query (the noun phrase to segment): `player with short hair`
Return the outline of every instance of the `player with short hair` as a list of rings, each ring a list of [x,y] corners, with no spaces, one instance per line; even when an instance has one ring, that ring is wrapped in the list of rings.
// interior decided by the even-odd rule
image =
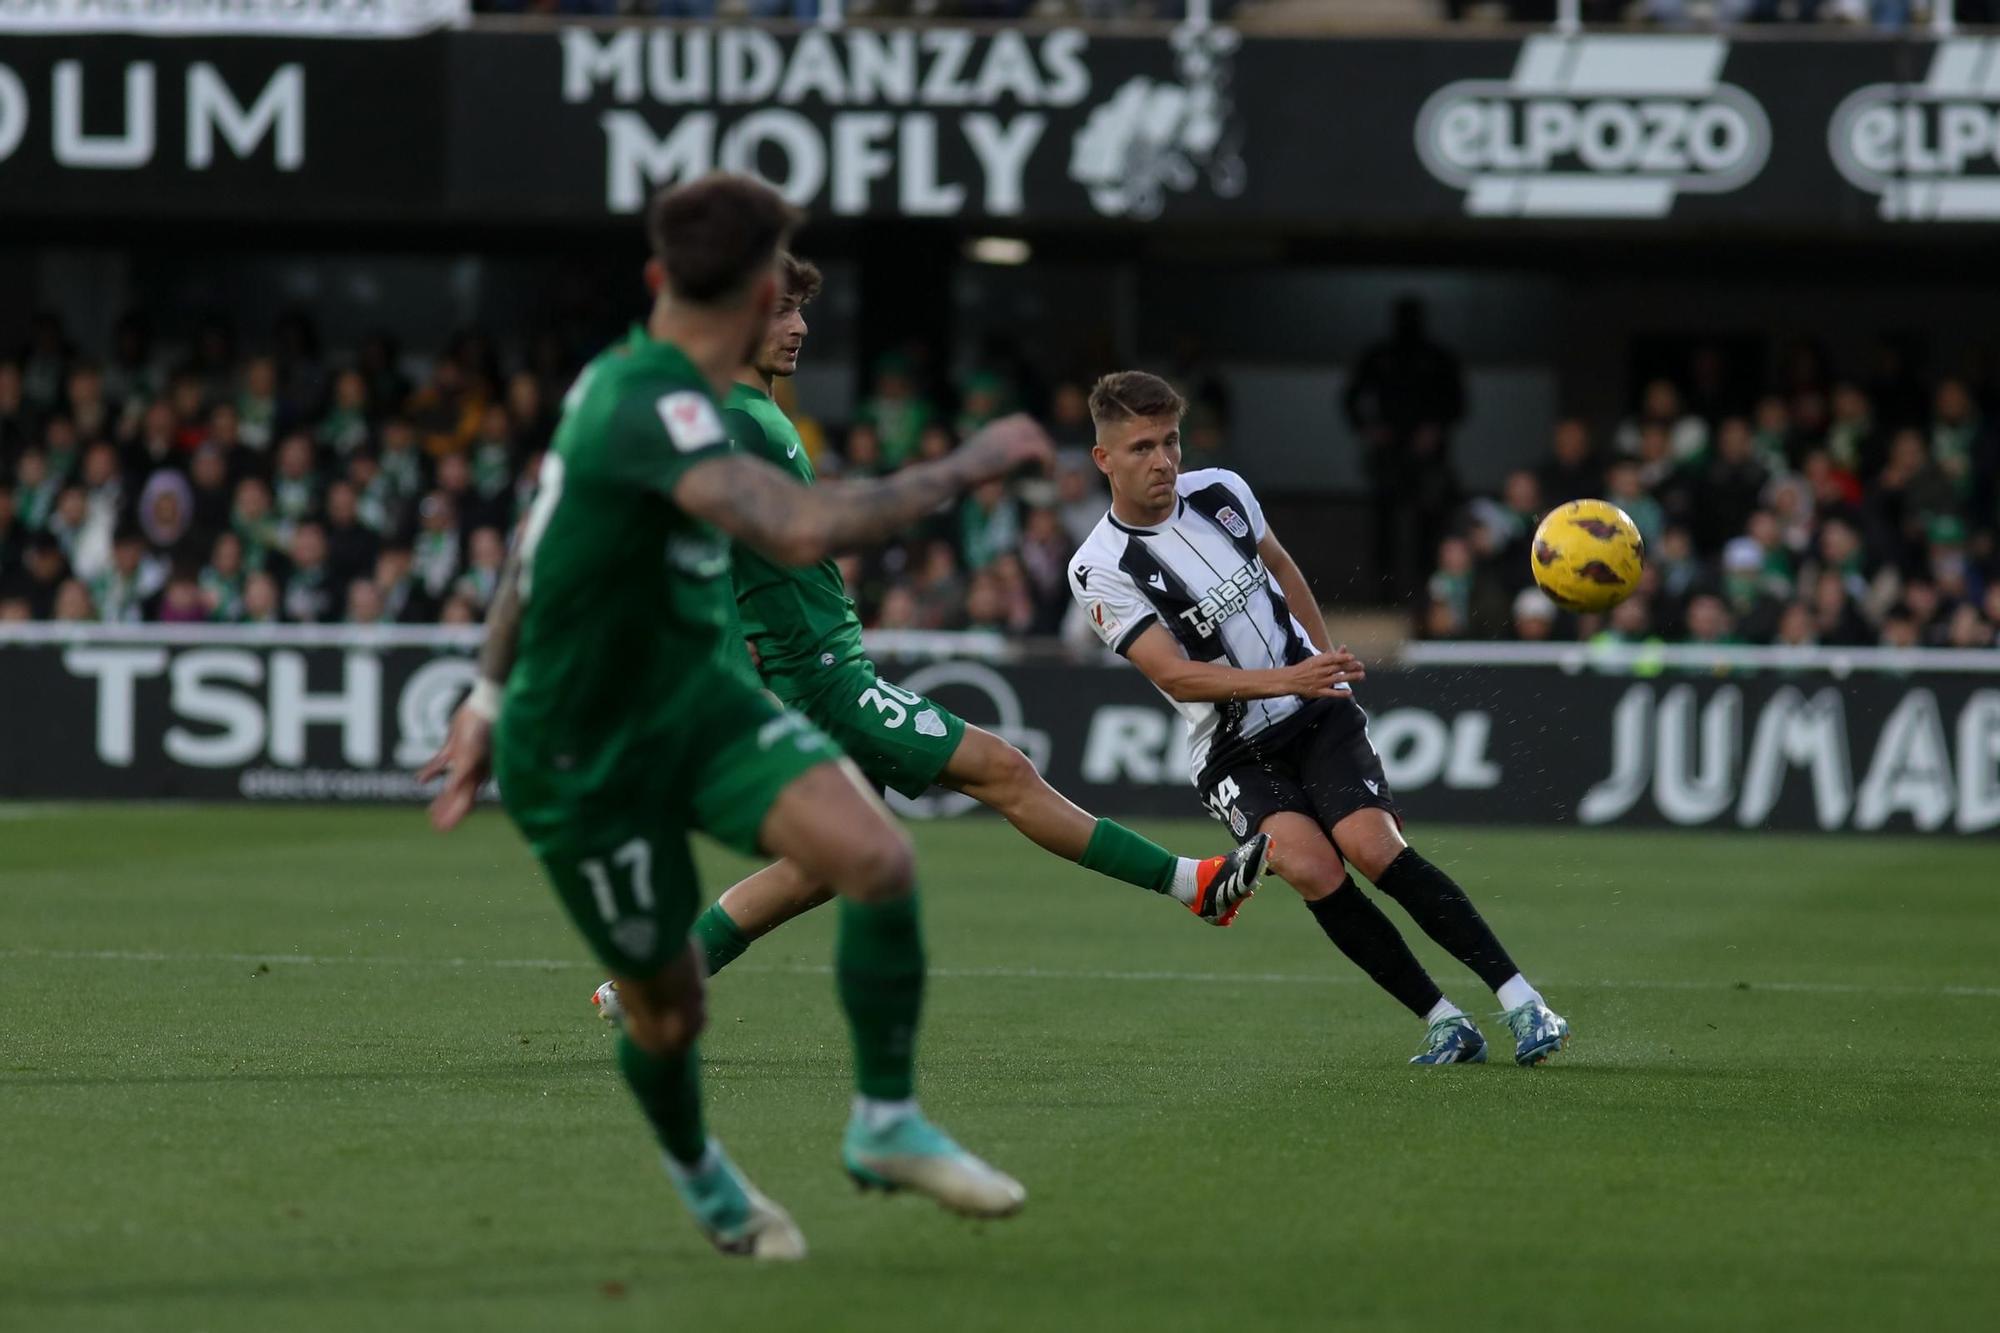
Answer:
[[[1210,923],[1227,927],[1263,872],[1269,839],[1253,837],[1229,853],[1199,861],[1178,856],[1111,820],[1092,817],[1048,784],[1022,752],[993,733],[967,723],[934,701],[881,680],[864,650],[861,621],[833,560],[798,568],[741,546],[734,552],[734,583],[741,630],[765,684],[788,706],[807,717],[854,759],[870,781],[913,797],[936,784],[971,796],[998,812],[1044,849],[1100,873],[1173,898]],[[795,374],[807,326],[802,310],[820,291],[823,276],[812,263],[787,253],[779,258],[784,283],[765,340],[738,374],[722,415],[734,448],[781,468],[809,487],[816,473],[796,429],[770,396],[777,380]],[[755,939],[832,897],[832,888],[790,861],[778,861],[731,887],[696,920],[694,933],[711,975],[739,957]],[[616,986],[593,997],[607,1018],[617,1017]]]
[[[478,683],[423,777],[450,774],[431,811],[441,829],[461,821],[490,770],[497,773],[506,810],[535,850],[572,921],[620,982],[626,1011],[618,1063],[663,1146],[666,1171],[707,1237],[725,1253],[796,1259],[805,1245],[792,1219],[753,1188],[704,1130],[695,1039],[704,1021],[702,964],[687,935],[700,901],[688,834],[697,828],[740,850],[784,857],[841,897],[835,975],[854,1044],[858,1094],[842,1147],[845,1166],[864,1185],[921,1190],[964,1214],[1005,1217],[1026,1198],[1019,1184],[962,1149],[921,1114],[913,1098],[914,1043],[925,975],[910,845],[826,735],[757,687],[737,665],[730,538],[779,562],[812,564],[837,549],[880,540],[981,481],[1052,456],[1048,437],[1024,417],[997,421],[949,458],[883,479],[812,491],[730,445],[718,405],[738,367],[762,342],[778,289],[777,254],[799,218],[770,188],[740,176],[715,175],[659,193],[648,207],[650,316],[590,363],[568,393],[537,491],[490,612]]]
[[[1404,842],[1398,810],[1350,687],[1365,671],[1346,647],[1332,648],[1318,605],[1242,477],[1222,469],[1180,471],[1183,399],[1164,379],[1130,370],[1100,378],[1090,397],[1097,464],[1110,481],[1113,505],[1071,561],[1071,590],[1104,642],[1131,661],[1171,700],[1190,726],[1192,769],[1205,804],[1240,839],[1271,834],[1273,871],[1296,888],[1332,943],[1427,1024],[1423,1048],[1411,1063],[1484,1062],[1487,1043],[1470,1018],[1443,996],[1392,924],[1346,873],[1349,864],[1404,907],[1423,930],[1497,991],[1521,1064],[1540,1064],[1567,1041],[1568,1027],[1521,974],[1457,883]]]

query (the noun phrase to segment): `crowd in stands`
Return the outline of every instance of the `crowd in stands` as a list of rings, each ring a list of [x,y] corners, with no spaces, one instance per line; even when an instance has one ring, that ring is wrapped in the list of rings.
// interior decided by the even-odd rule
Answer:
[[[1186,0],[842,0],[843,17],[859,19],[1016,20],[1036,18],[1050,21],[1128,19],[1178,20],[1186,16]],[[813,21],[821,17],[821,0],[473,0],[473,10],[480,14],[579,17],[631,16],[697,20],[734,17],[767,20]],[[1236,0],[1213,0],[1210,13],[1217,19],[1228,17],[1236,8]]]
[[[1618,422],[1561,421],[1542,466],[1509,474],[1499,492],[1464,505],[1439,543],[1418,618],[1425,637],[1855,646],[1989,648],[2000,628],[2000,556],[1995,544],[2000,494],[2000,441],[1989,427],[2000,399],[1991,380],[1919,376],[1895,347],[1883,345],[1869,374],[1838,375],[1814,347],[1801,345],[1786,357],[1779,383],[1749,394],[1727,386],[1744,382],[1713,348],[1696,353],[1682,376],[1651,379],[1631,414]],[[1647,567],[1640,591],[1605,617],[1560,614],[1530,581],[1529,542],[1540,516],[1565,500],[1606,497],[1630,513],[1646,543]]]
[[[1740,24],[1832,24],[1865,25],[1888,31],[1900,31],[1936,17],[1939,0],[1580,0],[1579,15],[1586,24],[1644,24],[1672,28],[1726,26]],[[1439,0],[1444,13],[1455,21],[1486,17],[1527,24],[1549,23],[1558,15],[1558,0]],[[1954,17],[1960,24],[2000,23],[2000,5],[1993,0],[1955,0]]]
[[[121,325],[108,360],[79,356],[53,317],[41,316],[21,354],[0,360],[0,620],[131,622],[468,624],[482,618],[494,593],[509,533],[530,500],[559,402],[579,359],[547,351],[508,363],[486,337],[467,333],[425,363],[404,360],[388,336],[371,337],[350,356],[323,355],[308,321],[288,316],[268,352],[240,355],[226,329],[211,326],[188,348],[162,353],[136,316]],[[1088,455],[1089,427],[1084,388],[991,369],[942,387],[911,358],[886,356],[836,450],[817,421],[799,417],[807,445],[826,474],[877,475],[947,452],[986,420],[1024,405],[1038,409],[1066,449],[1053,475],[991,483],[922,524],[904,540],[847,565],[869,624],[899,628],[1054,633],[1069,606],[1064,563],[1109,502]]]

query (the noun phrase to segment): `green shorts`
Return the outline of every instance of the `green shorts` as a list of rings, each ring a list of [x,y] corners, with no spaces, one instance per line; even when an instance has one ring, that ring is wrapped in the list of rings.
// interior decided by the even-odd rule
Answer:
[[[698,830],[740,851],[755,854],[763,818],[783,789],[810,768],[841,758],[837,747],[801,714],[784,709],[773,695],[730,673],[715,670],[691,686],[685,727],[628,742],[616,766],[587,777],[565,772],[529,726],[502,726],[495,761],[504,806],[540,859],[565,909],[596,955],[617,976],[650,977],[679,953],[703,901],[687,835]]]
[[[789,703],[806,715],[851,758],[870,780],[914,799],[934,784],[961,742],[967,723],[934,701],[881,680],[872,663],[863,661],[835,670],[810,693]]]

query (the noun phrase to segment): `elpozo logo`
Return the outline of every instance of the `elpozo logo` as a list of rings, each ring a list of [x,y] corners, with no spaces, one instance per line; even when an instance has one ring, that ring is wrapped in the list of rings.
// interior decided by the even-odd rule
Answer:
[[[1666,217],[1681,193],[1721,193],[1738,189],[1756,177],[1769,157],[1770,125],[1762,106],[1747,92],[1718,78],[1730,46],[1724,38],[1700,36],[1538,36],[1524,40],[1510,80],[1459,80],[1431,95],[1419,113],[1415,134],[1419,158],[1436,179],[1466,192],[1465,211],[1474,217]]]
[[[1835,111],[1829,125],[1829,150],[1837,168],[1850,183],[1879,197],[1880,215],[1887,220],[1926,221],[2000,219],[2000,39],[1949,39],[1937,45],[1923,84],[1880,83],[1864,86],[1848,96]]]

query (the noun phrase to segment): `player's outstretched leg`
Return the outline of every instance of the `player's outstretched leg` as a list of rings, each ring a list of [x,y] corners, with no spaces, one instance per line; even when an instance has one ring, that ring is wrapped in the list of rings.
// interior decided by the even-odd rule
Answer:
[[[746,951],[754,941],[788,921],[832,899],[833,891],[788,861],[780,860],[760,869],[729,888],[695,920],[692,937],[702,951],[706,973],[711,977]]]
[[[914,1097],[915,1042],[926,974],[916,896],[913,854],[907,840],[849,764],[816,766],[788,785],[764,818],[760,837],[765,848],[793,862],[813,881],[830,885],[840,897],[836,961],[837,988],[849,1021],[855,1056],[857,1095],[843,1145],[843,1162],[850,1175],[863,1187],[923,1192],[950,1209],[972,1216],[1001,1217],[1018,1211],[1027,1197],[1021,1185],[965,1150],[923,1116]]]
[[[700,1095],[696,1038],[705,1019],[700,968],[692,948],[687,948],[650,979],[624,978],[619,988],[624,1011],[618,1049],[620,1069],[661,1142],[665,1171],[705,1235],[722,1253],[769,1260],[802,1259],[807,1249],[802,1235],[785,1211],[756,1190],[705,1132]]]
[[[1498,996],[1504,1019],[1517,1040],[1515,1059],[1521,1065],[1541,1064],[1568,1043],[1569,1027],[1525,978],[1462,889],[1451,877],[1406,844],[1387,811],[1365,808],[1340,821],[1333,835],[1347,859],[1379,888],[1399,903],[1426,934],[1480,977]]]
[[[1348,875],[1339,853],[1314,821],[1300,813],[1286,812],[1267,816],[1261,827],[1275,837],[1274,871],[1296,889],[1330,941],[1378,985],[1427,1025],[1423,1046],[1410,1063],[1432,1065],[1485,1062],[1487,1044],[1474,1023],[1441,992],[1392,923]]]
[[[1219,926],[1230,925],[1242,903],[1252,894],[1265,868],[1268,846],[1253,839],[1229,853],[1201,860],[1178,856],[1112,820],[1093,817],[1050,785],[1021,751],[992,733],[969,724],[938,779],[940,784],[970,796],[998,812],[1038,846],[1096,872],[1174,898],[1204,920]]]

